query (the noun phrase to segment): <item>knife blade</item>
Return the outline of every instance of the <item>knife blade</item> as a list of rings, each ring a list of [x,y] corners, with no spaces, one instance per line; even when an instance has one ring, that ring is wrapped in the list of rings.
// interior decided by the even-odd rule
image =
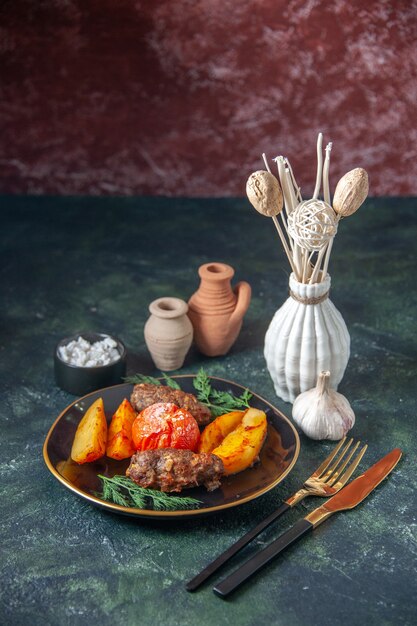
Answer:
[[[402,450],[395,448],[366,471],[346,486],[326,502],[304,518],[300,520],[290,529],[252,557],[230,575],[224,579],[213,588],[214,593],[224,598],[228,596],[259,570],[284,550],[337,512],[354,508],[368,496],[396,466],[402,455]]]

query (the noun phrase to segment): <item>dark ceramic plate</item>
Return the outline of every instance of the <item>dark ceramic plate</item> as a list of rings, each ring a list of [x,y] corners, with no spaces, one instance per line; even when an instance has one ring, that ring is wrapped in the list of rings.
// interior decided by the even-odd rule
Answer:
[[[70,451],[77,426],[86,410],[98,398],[102,396],[108,421],[124,398],[129,398],[134,385],[122,384],[93,392],[69,405],[59,416],[49,431],[43,449],[44,459],[49,470],[64,486],[95,505],[117,513],[148,518],[160,518],[191,517],[210,513],[237,506],[254,499],[272,489],[288,475],[298,458],[300,445],[298,434],[288,419],[264,399],[254,394],[250,405],[265,411],[268,419],[268,434],[260,455],[260,463],[238,474],[224,478],[220,488],[211,493],[202,488],[185,489],[182,494],[198,499],[203,503],[197,509],[174,511],[156,511],[152,509],[128,508],[108,502],[94,495],[101,490],[101,482],[97,474],[112,476],[116,474],[124,474],[130,460],[117,461],[104,457],[97,462],[81,465],[74,463],[70,458]],[[212,386],[219,390],[230,391],[236,395],[240,395],[244,389],[241,385],[211,376]],[[183,391],[194,392],[193,382],[194,375],[175,376]]]

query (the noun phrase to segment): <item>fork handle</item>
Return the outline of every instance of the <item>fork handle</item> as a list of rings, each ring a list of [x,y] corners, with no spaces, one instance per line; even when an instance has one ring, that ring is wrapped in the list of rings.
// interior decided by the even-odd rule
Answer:
[[[190,581],[186,585],[186,589],[189,591],[194,591],[224,564],[249,543],[283,514],[292,507],[284,501],[279,508],[275,510],[272,514],[263,520],[254,528],[248,532],[212,562]]]
[[[235,590],[260,569],[288,547],[313,529],[313,524],[305,519],[301,519],[292,527],[265,548],[257,553],[242,565],[234,572],[219,583],[212,590],[221,597],[226,597]]]

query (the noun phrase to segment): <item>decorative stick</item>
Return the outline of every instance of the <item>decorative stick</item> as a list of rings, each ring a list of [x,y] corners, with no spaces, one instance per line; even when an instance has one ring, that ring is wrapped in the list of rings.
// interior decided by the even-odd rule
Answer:
[[[294,188],[296,191],[296,196],[298,201],[302,203],[302,198],[301,189],[298,185],[295,178],[291,165],[288,159],[284,157],[285,164],[289,171],[291,176],[292,181]]]
[[[321,180],[323,163],[322,152],[322,146],[323,136],[321,131],[318,136],[317,143],[317,169],[316,182],[314,191],[313,195],[313,199],[317,199],[318,197],[321,185]]]
[[[299,204],[295,192],[294,187],[289,169],[286,166],[283,171],[283,174],[285,178],[285,183],[288,193],[290,200],[291,208],[291,212],[293,212]],[[293,249],[295,258],[295,262],[299,270],[300,279],[301,281],[304,274],[304,268],[307,261],[306,260],[308,256],[308,252],[302,248],[294,241],[294,245]],[[283,161],[285,165],[285,158]]]
[[[305,283],[308,284],[314,268],[314,263],[313,258],[316,253],[316,251],[311,251],[308,258],[307,269],[306,267]]]
[[[312,264],[312,259],[316,251],[312,250],[310,253],[307,249],[302,251],[303,253],[303,265],[302,282],[307,284],[309,281],[311,275],[314,270],[314,266]]]
[[[324,247],[319,250],[318,254],[314,268],[309,281],[309,285],[315,283],[323,258],[327,248],[333,240],[332,238]]]
[[[331,151],[332,147],[332,143],[331,142],[326,145],[325,151],[326,154],[323,169],[323,190],[324,200],[327,204],[331,205],[330,193],[329,180],[330,156]]]
[[[322,273],[320,282],[323,282],[325,277],[327,273],[330,257],[331,252],[334,239],[334,236],[329,242],[327,246],[327,249],[325,259],[322,270]]]
[[[310,273],[309,258],[309,252],[303,248],[296,244],[296,248],[295,252],[297,260],[298,258],[299,251],[301,255],[299,267],[301,268],[301,282],[305,282],[305,276]],[[299,204],[296,194],[297,189],[295,189],[290,169],[287,167],[285,167],[285,176],[287,188],[289,190],[289,194],[291,198],[292,206],[292,211],[294,211]],[[288,162],[285,158],[283,162]]]
[[[309,261],[311,257],[305,249],[303,252],[303,264],[302,283],[305,283],[306,281],[308,271],[308,267]]]
[[[368,175],[366,171],[362,168],[356,168],[343,176],[336,185],[335,193],[333,199],[333,208],[337,215],[336,223],[343,217],[349,216],[356,212],[364,201],[368,193],[369,188]],[[329,242],[327,250],[322,272],[322,281],[327,273],[333,241],[333,239]]]
[[[283,194],[277,178],[269,171],[256,171],[248,179],[246,186],[246,190],[248,198],[252,205],[258,212],[267,217],[272,217],[274,223],[292,269],[295,271],[292,254],[290,250],[277,218],[277,214],[283,211]],[[266,158],[264,163],[267,165]]]
[[[265,153],[262,153],[262,157],[266,168],[269,173],[272,173],[267,160],[266,155]]]
[[[298,203],[302,202],[301,188],[298,185],[295,178],[291,165],[289,161],[285,156],[284,158],[284,163],[286,168],[288,168],[291,178],[292,183]],[[285,219],[284,215],[282,212],[281,215],[284,222]],[[288,227],[286,223],[287,234],[288,232]],[[291,243],[292,245],[292,240],[290,236],[289,237]],[[293,246],[291,246],[292,248],[293,250]]]
[[[280,216],[284,227],[289,239],[291,249],[293,249],[293,245],[292,240],[288,233],[288,228],[286,218],[284,211],[281,211]]]
[[[285,175],[286,182],[290,197],[291,197],[292,210],[294,210],[298,204],[298,199],[297,199],[294,187],[289,168],[285,167],[284,171]]]
[[[327,204],[331,205],[330,198],[329,176],[330,160],[330,155],[332,147],[332,143],[331,142],[326,145],[325,152],[326,154],[323,169],[323,191],[324,199]],[[310,284],[314,283],[318,275],[323,258],[327,250],[331,249],[331,242],[327,242],[329,243],[319,251],[313,271],[313,272],[310,278]]]
[[[327,273],[328,269],[329,261],[334,239],[334,236],[329,242],[327,245],[326,255],[325,258],[322,270],[322,274],[321,281],[319,282],[323,282]],[[337,224],[340,220],[340,216],[337,216],[336,220]]]
[[[272,216],[273,221],[282,243],[292,269],[295,275],[297,275],[297,271],[293,259],[292,251],[290,251],[287,241],[281,228],[278,219],[276,216]],[[263,153],[262,156],[267,170],[271,173],[269,165],[267,161],[265,153]],[[288,235],[287,229],[287,225],[282,210],[280,213],[283,223],[285,229]],[[285,192],[283,188],[284,202],[286,202]],[[293,241],[289,238],[291,245]]]
[[[263,152],[262,157],[266,168],[269,173],[272,173],[265,154]],[[281,210],[280,214],[285,230],[288,235],[287,224],[285,218],[282,211]],[[280,226],[277,218],[276,220],[274,220],[275,225],[279,233],[281,232],[280,230]],[[287,245],[287,243],[285,240],[285,245]]]
[[[274,159],[277,164],[278,172],[283,193],[286,213],[289,214],[294,210],[293,200],[288,186],[287,175],[286,177],[284,157],[280,156]],[[302,276],[302,267],[301,252],[299,246],[294,242],[292,242],[293,256],[294,265],[298,269],[295,273],[297,280],[300,281]]]
[[[274,219],[274,223],[280,236],[283,243],[284,247],[287,252],[287,257],[288,255],[290,259],[290,255],[288,245],[284,235],[281,230],[279,223],[278,218]],[[280,215],[283,225],[288,237],[288,231],[286,219],[283,211],[280,211]],[[266,168],[269,173],[272,173],[265,153],[262,153],[262,157]],[[290,237],[289,238],[291,248],[292,250],[292,241]],[[292,256],[291,259],[292,262]]]
[[[279,156],[274,159],[276,163],[278,171],[279,178],[281,183],[282,191],[283,189],[284,202],[285,208],[287,215],[291,213],[293,209],[291,198],[287,186],[285,171],[285,164],[283,156]]]
[[[329,182],[330,153],[332,148],[332,144],[331,142],[326,146],[325,153],[326,151],[325,161],[323,169],[323,185],[324,201],[331,205]],[[323,281],[327,273],[330,258],[334,237],[328,242],[326,249],[326,253],[324,262],[322,270],[321,281]],[[320,258],[319,268],[322,261]],[[337,223],[339,220],[337,218]]]
[[[276,216],[273,216],[272,218],[286,253],[293,272],[297,277],[298,273],[298,272],[294,264],[293,257],[292,259],[292,254],[288,246],[287,242],[283,233],[281,229],[280,225]]]
[[[286,217],[292,210],[292,205],[290,200],[286,183],[286,179],[284,175],[283,157],[277,157],[274,159],[277,165],[278,172],[283,192],[285,213],[283,210],[281,213],[281,217],[289,239],[291,250],[294,251],[294,244],[292,239],[288,233],[288,228],[287,224]]]

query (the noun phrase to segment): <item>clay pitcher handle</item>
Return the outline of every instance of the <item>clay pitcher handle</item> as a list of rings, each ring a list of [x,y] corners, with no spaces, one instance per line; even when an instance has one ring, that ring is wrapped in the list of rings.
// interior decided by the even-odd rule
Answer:
[[[246,281],[242,281],[237,283],[234,289],[234,292],[237,297],[236,307],[229,319],[229,324],[232,324],[240,322],[245,314],[249,306],[251,298],[251,286]]]

